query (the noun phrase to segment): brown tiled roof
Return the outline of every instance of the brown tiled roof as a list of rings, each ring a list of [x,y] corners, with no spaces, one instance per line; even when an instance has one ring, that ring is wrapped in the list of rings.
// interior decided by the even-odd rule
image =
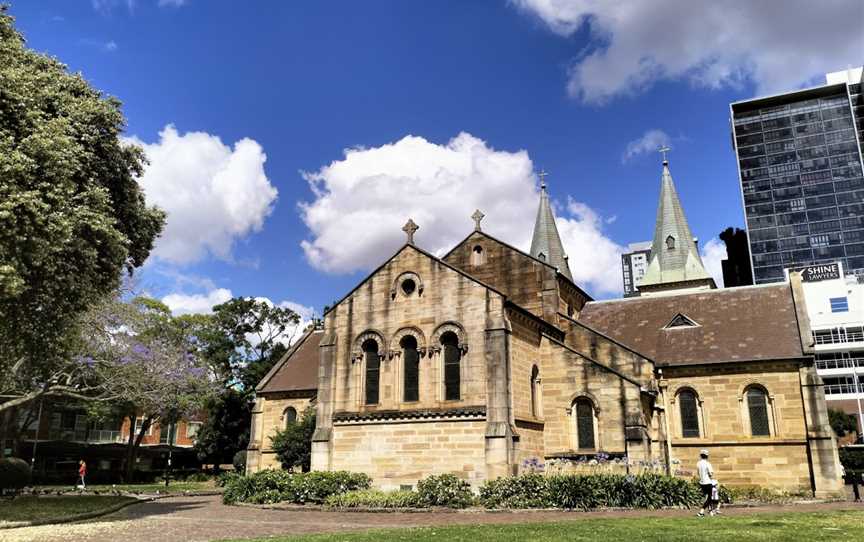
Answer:
[[[258,393],[265,393],[308,390],[313,391],[317,389],[318,381],[319,352],[318,347],[324,334],[322,329],[307,331],[301,338],[280,360],[262,380],[256,388]]]
[[[694,293],[639,297],[605,302],[592,302],[585,305],[578,320],[588,325],[654,360],[659,365],[687,365],[752,360],[790,359],[803,357],[798,325],[790,285],[782,284],[711,290]],[[664,329],[679,313],[696,323],[696,327],[682,327]]]

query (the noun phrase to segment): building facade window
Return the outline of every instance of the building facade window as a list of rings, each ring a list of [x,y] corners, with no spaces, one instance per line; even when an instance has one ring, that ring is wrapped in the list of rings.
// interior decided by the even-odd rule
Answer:
[[[288,406],[283,412],[283,416],[284,424],[286,428],[290,425],[296,423],[297,419],[297,412],[295,408]]]
[[[402,348],[403,370],[403,400],[406,402],[414,402],[419,400],[419,369],[420,355],[418,349],[417,341],[412,335],[407,335],[400,340],[400,347]]]
[[[583,397],[575,400],[572,409],[575,420],[576,438],[577,448],[581,450],[592,450],[596,448],[596,440],[595,436],[596,422],[596,415],[593,403],[587,398]]]
[[[186,427],[186,437],[191,440],[195,439],[202,425],[202,422],[187,422]]]
[[[849,312],[848,302],[848,298],[844,296],[845,297],[831,298],[829,299],[832,313],[843,312]]]
[[[362,349],[364,354],[365,368],[365,404],[369,405],[378,404],[379,400],[380,368],[379,344],[373,339],[368,339],[362,343]]]
[[[671,235],[666,238],[665,244],[666,243],[667,250],[674,250],[675,248],[675,238]]]
[[[678,399],[681,422],[681,434],[683,438],[700,438],[699,409],[697,397],[694,391],[689,389],[685,389],[678,393]]]
[[[444,367],[444,395],[445,400],[460,400],[461,373],[461,352],[457,335],[451,331],[442,334],[440,339],[443,351]]]
[[[163,425],[160,422],[160,444],[172,444],[176,443],[176,424],[172,423]]]
[[[541,418],[542,416],[540,379],[539,368],[535,365],[533,365],[531,373],[530,385],[531,415],[535,418]]]
[[[751,434],[753,436],[771,436],[770,425],[768,397],[766,391],[760,387],[752,386],[746,392],[747,407],[749,415]]]

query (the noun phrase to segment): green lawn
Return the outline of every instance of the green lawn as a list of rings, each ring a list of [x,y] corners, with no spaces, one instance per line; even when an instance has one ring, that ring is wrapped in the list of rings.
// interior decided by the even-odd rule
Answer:
[[[6,522],[25,521],[66,516],[104,509],[122,503],[136,500],[130,497],[106,496],[88,496],[24,496],[9,500],[0,500],[0,523]]]
[[[199,482],[190,482],[172,481],[166,489],[164,482],[148,484],[97,484],[87,484],[87,491],[97,491],[102,492],[115,491],[121,491],[145,494],[155,494],[157,491],[161,493],[181,493],[185,491],[211,491],[218,488],[213,481]],[[70,491],[74,488],[70,485],[64,486],[37,486],[41,490],[53,490]]]
[[[361,533],[321,535],[259,539],[263,542],[400,542],[451,541],[460,542],[548,541],[552,542],[595,541],[610,542],[621,541],[632,542],[643,541],[720,542],[744,540],[749,541],[780,541],[861,540],[864,533],[864,511],[846,512],[762,514],[746,516],[707,518],[658,518],[586,519],[564,522],[503,525],[459,526],[370,531]]]

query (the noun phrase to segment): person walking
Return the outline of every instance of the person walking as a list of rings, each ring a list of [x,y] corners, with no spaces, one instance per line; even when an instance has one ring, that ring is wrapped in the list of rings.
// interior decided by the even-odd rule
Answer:
[[[82,458],[79,462],[78,471],[78,478],[80,482],[79,489],[86,489],[86,485],[85,480],[87,472],[87,466],[85,461]]]
[[[704,449],[700,451],[700,459],[697,464],[697,472],[699,479],[699,484],[703,494],[705,496],[705,500],[698,514],[698,517],[704,517],[706,508],[712,517],[715,513],[713,503],[714,479],[713,465],[708,461],[709,451]]]

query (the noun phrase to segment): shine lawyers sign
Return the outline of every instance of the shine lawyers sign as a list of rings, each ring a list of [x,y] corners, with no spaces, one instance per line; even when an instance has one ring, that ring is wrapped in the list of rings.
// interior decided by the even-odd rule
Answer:
[[[835,279],[839,279],[841,276],[840,268],[838,263],[833,263],[831,264],[826,264],[807,266],[799,269],[801,270],[803,282],[816,282]]]

